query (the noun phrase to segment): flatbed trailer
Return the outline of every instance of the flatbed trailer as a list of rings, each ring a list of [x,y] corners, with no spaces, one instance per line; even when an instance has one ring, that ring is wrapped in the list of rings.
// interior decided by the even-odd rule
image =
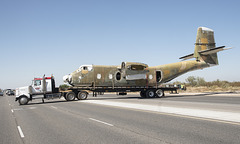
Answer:
[[[122,86],[114,87],[105,86],[91,87],[85,86],[75,87],[71,87],[67,89],[71,91],[63,94],[66,100],[74,100],[76,97],[78,100],[87,99],[88,94],[88,90],[89,91],[93,92],[93,96],[95,97],[98,95],[103,95],[104,93],[111,92],[116,92],[118,96],[119,95],[127,95],[127,93],[132,92],[140,92],[140,96],[143,98],[153,98],[155,97],[160,98],[165,96],[165,92],[168,91],[170,91],[170,93],[177,93],[178,89],[185,90],[185,86],[179,85],[163,85],[159,86],[151,86],[153,87],[147,86],[136,86],[120,87]]]
[[[41,78],[34,78],[32,85],[18,88],[16,90],[16,101],[18,101],[20,105],[24,105],[31,101],[35,99],[42,99],[42,103],[46,99],[52,99],[64,97],[67,101],[72,101],[76,99],[81,100],[86,100],[89,94],[89,91],[92,92],[94,97],[98,95],[103,95],[104,93],[111,92],[116,92],[118,96],[119,95],[127,95],[127,93],[132,92],[140,92],[140,96],[143,98],[152,98],[157,97],[161,98],[165,95],[164,92],[169,91],[177,93],[177,90],[182,88],[178,85],[171,85],[149,86],[116,86],[85,86],[73,87],[69,87],[67,91],[60,91],[58,87],[55,87],[55,82],[54,77],[45,77]]]

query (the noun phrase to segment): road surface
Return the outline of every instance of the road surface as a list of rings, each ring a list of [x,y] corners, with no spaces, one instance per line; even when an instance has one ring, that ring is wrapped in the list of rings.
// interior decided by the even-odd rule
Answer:
[[[140,98],[138,94],[132,94],[125,96],[118,96],[111,94],[96,97],[89,96],[88,100],[68,102],[62,99],[48,100],[44,103],[39,100],[31,101],[29,105],[21,106],[16,102],[14,96],[0,96],[0,143],[5,144],[74,144],[118,143],[120,144],[139,143],[137,144],[156,143],[178,144],[182,143],[187,144],[205,143],[203,144],[228,143],[234,143],[239,144],[240,140],[240,94],[212,94],[207,93],[203,94],[193,94],[167,95],[165,98],[145,99]]]

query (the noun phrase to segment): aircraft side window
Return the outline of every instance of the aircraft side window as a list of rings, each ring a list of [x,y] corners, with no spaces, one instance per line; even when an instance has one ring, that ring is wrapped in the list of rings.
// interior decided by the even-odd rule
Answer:
[[[97,74],[97,79],[101,79],[101,74]]]
[[[153,75],[150,74],[149,77],[149,79],[153,79]]]
[[[113,77],[113,75],[111,74],[109,74],[109,79],[112,79]]]
[[[119,71],[116,75],[116,80],[120,80],[121,78],[121,73]]]

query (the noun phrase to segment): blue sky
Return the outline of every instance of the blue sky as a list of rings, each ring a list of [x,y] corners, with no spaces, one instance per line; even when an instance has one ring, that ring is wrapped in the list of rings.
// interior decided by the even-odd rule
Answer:
[[[208,81],[217,80],[240,81],[240,64],[238,64],[240,51],[240,20],[239,16],[240,12],[240,1],[215,1],[205,0],[197,1],[187,0],[177,1],[171,0],[167,1],[155,0],[92,0],[87,1],[79,0],[6,0],[0,0],[0,50],[1,54],[0,59],[1,64],[0,73],[0,88],[14,88],[31,84],[32,77],[42,77],[44,74],[49,75],[54,74],[58,85],[63,84],[62,77],[77,69],[81,65],[85,64],[106,65],[120,65],[122,61],[138,62],[142,62],[152,66],[176,62],[181,61],[177,58],[194,52],[197,28],[201,26],[209,27],[215,31],[215,39],[217,46],[223,46],[234,47],[233,49],[218,53],[220,65],[202,70],[191,72],[179,77],[175,80],[183,81],[189,76],[199,76],[204,78]]]

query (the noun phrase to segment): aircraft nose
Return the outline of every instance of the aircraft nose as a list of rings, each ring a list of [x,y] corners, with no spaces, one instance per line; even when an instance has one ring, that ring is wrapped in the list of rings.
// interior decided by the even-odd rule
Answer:
[[[63,76],[63,80],[66,84],[67,83],[71,84],[72,79],[72,75],[71,74]]]

